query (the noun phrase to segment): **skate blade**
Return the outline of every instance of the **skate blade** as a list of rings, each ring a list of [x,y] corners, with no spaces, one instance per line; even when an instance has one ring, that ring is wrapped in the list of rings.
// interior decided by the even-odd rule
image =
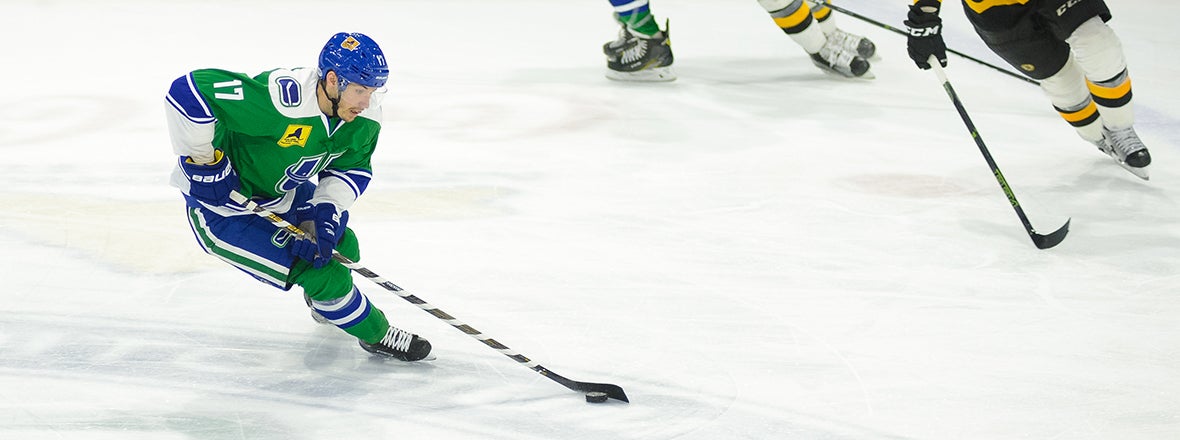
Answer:
[[[871,68],[862,75],[860,76],[856,76],[852,74],[846,74],[828,66],[817,63],[812,63],[828,76],[836,77],[841,79],[852,80],[873,80],[877,78]]]
[[[608,79],[620,81],[639,82],[666,82],[675,80],[677,78],[671,66],[662,67],[642,70],[635,72],[620,72],[608,69],[605,75]]]
[[[1139,168],[1131,166],[1122,161],[1113,153],[1101,150],[1114,160],[1117,164],[1134,175],[1146,181],[1150,180],[1149,172],[1146,167]]]
[[[821,69],[829,76],[831,76],[846,80],[872,80],[876,79],[876,77],[872,70],[867,71],[861,76],[848,75],[832,69],[828,69],[824,68],[826,69]]]
[[[1121,162],[1118,164],[1131,173],[1140,178],[1146,181],[1150,179],[1149,173],[1146,167],[1140,168],[1133,167]]]
[[[437,358],[434,353],[431,353],[422,359],[411,361],[405,361],[388,355],[377,353],[370,353],[369,359],[378,362],[386,363],[413,364],[423,362],[431,362],[436,360]]]

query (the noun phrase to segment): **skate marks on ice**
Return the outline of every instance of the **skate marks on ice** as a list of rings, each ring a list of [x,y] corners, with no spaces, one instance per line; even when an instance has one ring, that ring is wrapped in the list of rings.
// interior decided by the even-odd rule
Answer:
[[[137,438],[282,439],[325,438],[315,420],[331,420],[332,433],[362,436],[381,425],[374,422],[389,418],[403,434],[428,434],[449,438],[550,438],[544,433],[559,433],[560,438],[570,438],[564,430],[584,431],[587,438],[618,438],[584,423],[585,417],[572,410],[587,405],[576,396],[562,390],[530,399],[502,386],[488,385],[486,369],[466,363],[452,369],[436,369],[433,363],[411,364],[376,360],[339,335],[322,333],[302,345],[296,341],[307,336],[278,333],[259,337],[231,329],[212,332],[208,326],[178,326],[167,322],[133,323],[113,319],[28,314],[0,319],[6,331],[0,342],[1,413],[7,422],[0,427],[0,438]],[[520,436],[520,432],[537,432],[536,437]],[[512,429],[496,428],[507,421]],[[411,413],[413,417],[395,417],[399,413]]]
[[[482,382],[476,376],[439,374],[432,363],[402,363],[376,359],[359,349],[351,338],[326,328],[313,330],[314,335],[196,326],[102,318],[81,318],[44,314],[0,318],[0,325],[7,330],[0,343],[0,384],[3,389],[0,411],[7,421],[0,429],[0,438],[58,438],[100,438],[103,432],[140,434],[145,438],[278,439],[324,438],[327,431],[346,436],[360,436],[380,425],[374,422],[388,418],[402,433],[471,438],[489,432],[488,438],[512,438],[510,430],[497,435],[494,420],[458,417],[473,404],[461,401]],[[495,388],[485,394],[507,395],[504,389]],[[411,413],[414,417],[393,417],[399,413]]]
[[[731,380],[722,363],[697,363],[675,375],[684,378],[663,383],[617,378],[636,398],[632,405],[588,405],[577,395],[491,354],[471,356],[444,356],[430,363],[404,363],[375,359],[357,348],[350,338],[324,326],[304,331],[266,331],[150,320],[26,313],[0,317],[0,354],[0,413],[9,421],[0,427],[0,438],[132,438],[289,439],[316,438],[331,426],[334,432],[359,435],[382,425],[374,422],[405,412],[414,417],[393,417],[389,424],[406,433],[441,435],[445,438],[530,439],[672,439],[694,432],[728,433],[734,423],[763,427],[770,424],[783,433],[835,439],[886,438],[832,420],[737,399]],[[610,372],[572,370],[573,377],[608,377]]]
[[[260,374],[292,354],[283,351],[277,340],[242,341],[165,326],[108,319],[80,319],[75,316],[25,314],[0,320],[9,337],[0,342],[0,379],[5,390],[0,410],[7,421],[0,429],[0,438],[244,438],[274,439],[298,437],[296,428],[276,419],[271,409],[298,406],[321,406],[310,397],[266,390],[295,384],[290,374]],[[206,344],[220,340],[226,344],[217,350]]]

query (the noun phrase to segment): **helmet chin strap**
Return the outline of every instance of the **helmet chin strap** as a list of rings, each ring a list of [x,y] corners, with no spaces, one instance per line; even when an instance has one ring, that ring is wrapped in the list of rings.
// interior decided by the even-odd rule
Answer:
[[[321,79],[318,83],[320,88],[323,92],[325,97],[332,103],[332,113],[328,116],[332,118],[339,118],[338,111],[339,101],[339,97],[335,98],[331,98],[326,89],[325,82],[326,84],[326,79]]]

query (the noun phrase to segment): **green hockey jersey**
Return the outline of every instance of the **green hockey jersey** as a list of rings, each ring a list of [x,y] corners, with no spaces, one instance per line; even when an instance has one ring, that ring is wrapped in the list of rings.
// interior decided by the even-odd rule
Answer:
[[[319,72],[316,68],[272,69],[252,77],[245,74],[215,69],[196,70],[174,81],[166,98],[169,131],[174,151],[183,160],[188,156],[199,162],[211,162],[214,149],[222,150],[241,180],[240,192],[273,211],[281,213],[290,209],[295,187],[318,176],[318,185],[312,203],[331,202],[341,210],[347,210],[367,186],[371,176],[371,159],[380,129],[381,111],[376,102],[351,122],[329,117],[319,109],[316,92]],[[187,194],[189,184],[178,164],[172,175],[172,184]],[[207,207],[222,215],[247,214],[227,207]]]

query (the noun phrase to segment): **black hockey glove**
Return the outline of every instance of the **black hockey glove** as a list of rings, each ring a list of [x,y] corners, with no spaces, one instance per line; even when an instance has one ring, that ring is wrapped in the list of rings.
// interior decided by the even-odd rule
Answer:
[[[946,46],[942,36],[942,23],[938,13],[939,2],[934,0],[920,0],[911,6],[905,22],[909,33],[907,45],[908,52],[910,57],[920,69],[926,70],[932,67],[929,62],[930,56],[935,56],[943,68],[947,66]]]
[[[207,164],[197,164],[188,157],[181,157],[180,164],[183,172],[188,179],[190,185],[188,194],[197,200],[211,206],[222,206],[231,204],[230,193],[240,188],[240,180],[228,158],[219,150],[215,150],[215,159],[213,163]]]

